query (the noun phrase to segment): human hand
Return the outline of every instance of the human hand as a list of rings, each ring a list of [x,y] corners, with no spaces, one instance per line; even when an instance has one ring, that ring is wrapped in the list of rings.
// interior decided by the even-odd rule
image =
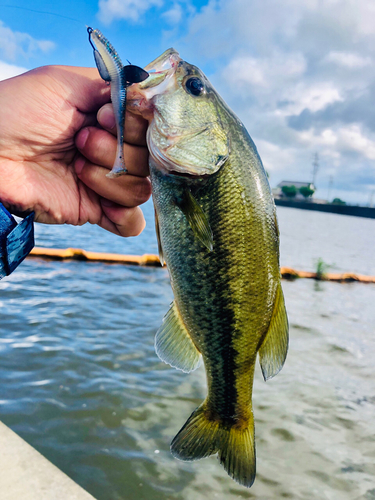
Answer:
[[[35,220],[39,222],[80,225],[88,222],[97,224],[110,231],[123,236],[132,236],[140,233],[144,226],[144,218],[138,205],[146,201],[151,193],[147,163],[148,153],[145,144],[146,123],[140,118],[128,113],[125,122],[125,138],[124,155],[129,174],[111,180],[104,175],[112,168],[116,150],[115,132],[112,107],[108,103],[110,99],[109,88],[99,77],[96,68],[50,67],[39,68],[14,78],[0,82],[0,201],[15,215],[35,211]],[[98,114],[98,120],[103,129],[97,127],[97,110],[104,105]]]

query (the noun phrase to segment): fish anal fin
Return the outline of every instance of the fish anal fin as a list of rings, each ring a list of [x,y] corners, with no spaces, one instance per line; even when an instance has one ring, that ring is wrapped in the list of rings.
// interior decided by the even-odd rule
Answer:
[[[214,420],[207,418],[206,405],[204,401],[193,413],[171,443],[171,451],[174,457],[186,461],[192,461],[207,457],[218,452],[219,461],[229,475],[237,482],[247,487],[251,487],[255,479],[256,465],[254,433],[254,424],[252,414],[246,425],[227,425],[219,419]]]
[[[259,350],[259,355],[260,363],[264,379],[267,380],[275,376],[282,368],[285,361],[288,349],[288,332],[289,328],[283,293],[280,282],[277,288],[273,313],[271,319],[269,328],[264,340]]]
[[[212,251],[213,247],[213,235],[207,218],[202,209],[187,187],[184,192],[181,200],[178,200],[177,204],[185,216],[194,234],[202,244],[206,247],[208,251]]]
[[[173,367],[188,373],[196,369],[199,365],[201,359],[201,355],[190,336],[183,322],[175,302],[173,302],[169,310],[165,316],[162,324],[156,334],[155,341],[155,349],[158,356],[161,360]]]
[[[159,221],[158,216],[156,209],[155,210],[155,227],[157,239],[158,247],[159,258],[160,260],[161,266],[164,266],[165,264],[162,246],[161,242],[160,229]]]

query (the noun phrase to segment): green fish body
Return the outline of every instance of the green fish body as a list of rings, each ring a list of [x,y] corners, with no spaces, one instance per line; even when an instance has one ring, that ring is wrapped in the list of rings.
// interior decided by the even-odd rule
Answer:
[[[175,51],[170,50],[145,69],[157,69],[148,79],[134,88],[130,98],[131,106],[150,120],[148,138],[151,178],[161,259],[166,262],[174,294],[174,300],[156,336],[156,351],[162,360],[179,369],[188,372],[196,368],[203,357],[208,383],[208,397],[193,413],[172,442],[171,449],[174,456],[183,460],[196,460],[217,453],[220,462],[231,477],[249,488],[255,479],[255,450],[252,393],[254,369],[258,351],[264,379],[272,377],[282,368],[288,348],[288,324],[280,281],[279,258],[279,239],[275,207],[265,172],[252,140],[240,121],[228,108],[199,69],[181,60]]]

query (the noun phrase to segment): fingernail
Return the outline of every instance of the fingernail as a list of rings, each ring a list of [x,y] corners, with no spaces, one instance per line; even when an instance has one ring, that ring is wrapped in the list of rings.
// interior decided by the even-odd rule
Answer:
[[[75,162],[75,171],[77,175],[80,175],[86,162],[86,161],[83,157],[79,157]]]
[[[116,125],[113,110],[114,109],[107,106],[105,106],[99,110],[97,117],[98,121],[103,128],[108,129],[113,129]]]
[[[89,131],[88,128],[84,128],[77,134],[76,141],[76,146],[80,149],[82,150],[83,149],[85,145],[89,135]]]
[[[102,198],[101,201],[102,206],[108,207],[108,208],[117,206],[117,204],[113,202],[112,201],[105,198]]]

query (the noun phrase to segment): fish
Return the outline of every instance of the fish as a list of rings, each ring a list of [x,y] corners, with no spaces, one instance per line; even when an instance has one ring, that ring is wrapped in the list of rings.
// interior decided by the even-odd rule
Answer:
[[[288,322],[281,282],[279,259],[279,232],[275,206],[266,174],[256,148],[244,125],[219,95],[201,70],[182,59],[176,50],[169,49],[144,68],[150,75],[145,81],[129,86],[127,108],[148,120],[147,144],[150,152],[149,164],[160,258],[162,264],[166,263],[174,295],[174,299],[155,337],[156,352],[161,360],[173,367],[188,373],[196,369],[203,359],[207,380],[208,396],[191,415],[170,444],[173,457],[186,461],[194,461],[215,454],[230,477],[245,487],[251,487],[255,479],[256,463],[252,393],[254,372],[257,356],[265,381],[275,376],[284,364],[288,348]]]
[[[111,98],[114,110],[117,133],[117,150],[114,164],[111,171],[106,176],[110,178],[114,178],[127,173],[124,158],[123,150],[127,87],[133,83],[137,83],[146,79],[149,75],[144,69],[131,64],[124,66],[117,52],[109,41],[103,35],[99,30],[87,27],[87,31],[89,36],[89,41],[93,49],[95,62],[100,75],[103,80],[111,83]]]

